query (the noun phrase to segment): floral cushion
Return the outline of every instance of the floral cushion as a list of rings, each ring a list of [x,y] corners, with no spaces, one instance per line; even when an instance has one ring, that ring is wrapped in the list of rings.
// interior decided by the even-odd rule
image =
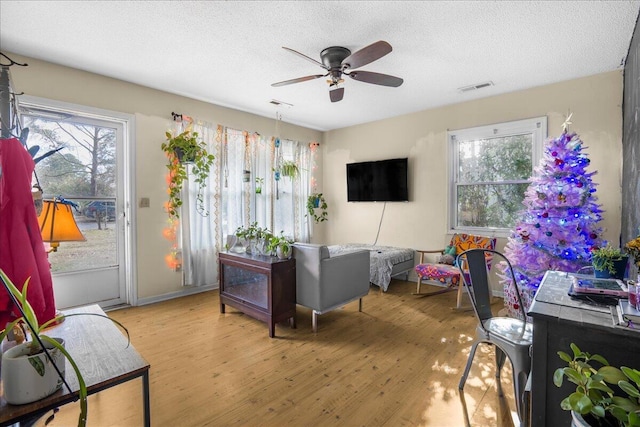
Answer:
[[[440,282],[443,286],[454,287],[460,285],[460,271],[457,266],[438,263],[424,263],[416,265],[415,270],[421,280],[430,280]],[[488,237],[460,233],[453,235],[449,246],[456,248],[456,256],[469,249],[478,248],[495,250],[496,239]],[[488,264],[490,267],[490,258]]]
[[[418,264],[415,268],[416,273],[424,280],[432,280],[437,281],[447,286],[451,287],[458,286],[460,279],[460,271],[455,265],[441,264]]]

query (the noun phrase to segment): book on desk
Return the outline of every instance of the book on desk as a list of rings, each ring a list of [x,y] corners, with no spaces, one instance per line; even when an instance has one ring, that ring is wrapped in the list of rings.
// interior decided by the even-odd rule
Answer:
[[[635,327],[640,327],[640,311],[636,308],[631,305],[627,299],[621,299],[616,307],[618,316],[618,324],[628,326],[631,322]]]

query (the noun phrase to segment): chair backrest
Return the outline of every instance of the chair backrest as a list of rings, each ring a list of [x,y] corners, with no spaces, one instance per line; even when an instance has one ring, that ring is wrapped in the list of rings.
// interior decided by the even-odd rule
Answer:
[[[510,261],[501,253],[492,249],[482,249],[477,248],[467,250],[458,255],[456,259],[456,264],[460,268],[461,265],[465,265],[468,270],[467,273],[462,275],[464,285],[468,288],[474,310],[478,318],[481,322],[492,317],[491,304],[491,291],[489,279],[489,267],[493,257],[497,257],[500,261],[505,263],[504,275],[506,275],[510,285],[514,287],[519,304],[519,309],[522,315],[522,319],[526,319],[526,315],[522,302]]]
[[[488,237],[461,233],[457,233],[452,236],[450,246],[456,247],[456,256],[458,256],[464,252],[471,249],[482,249],[495,250],[496,242],[497,239]],[[492,259],[491,253],[486,253],[487,261],[487,266],[489,270],[491,269]],[[458,265],[465,275],[468,271],[467,266],[463,263]]]

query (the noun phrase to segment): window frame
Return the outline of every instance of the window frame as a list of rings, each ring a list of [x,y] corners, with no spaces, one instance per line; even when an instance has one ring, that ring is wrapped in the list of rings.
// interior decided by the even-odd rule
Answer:
[[[530,184],[533,173],[542,158],[544,143],[547,137],[547,116],[538,117],[455,130],[447,130],[447,136],[449,175],[448,222],[447,227],[450,233],[460,232],[474,234],[480,234],[501,237],[508,237],[511,232],[511,228],[458,226],[458,209],[457,205],[458,193],[458,187],[462,185],[458,180],[459,160],[459,143],[463,141],[499,138],[525,134],[532,134],[532,169],[529,178],[525,180],[514,180],[494,181],[498,183],[510,184],[523,183]],[[463,185],[469,185],[466,181]]]

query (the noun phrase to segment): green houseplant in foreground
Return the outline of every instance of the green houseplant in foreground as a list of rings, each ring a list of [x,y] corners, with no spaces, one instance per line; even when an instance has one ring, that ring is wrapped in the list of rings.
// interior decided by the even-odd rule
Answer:
[[[572,411],[592,420],[591,426],[614,426],[635,427],[640,426],[640,371],[626,367],[617,368],[609,365],[608,361],[602,356],[581,351],[576,344],[570,343],[573,356],[561,351],[558,352],[559,357],[569,365],[556,370],[553,375],[553,380],[556,387],[561,387],[565,376],[568,380],[576,385],[576,390],[560,402],[562,409]],[[602,366],[597,369],[593,366],[594,362]]]
[[[206,186],[206,181],[209,175],[215,157],[207,152],[205,141],[199,138],[199,133],[186,130],[175,136],[170,132],[166,132],[166,141],[160,146],[168,157],[167,168],[169,170],[168,183],[169,200],[166,208],[171,218],[179,218],[179,209],[182,205],[180,193],[184,183],[188,178],[188,164],[192,165],[191,171],[194,175],[198,189],[196,199],[196,209],[202,216],[207,216],[208,212],[204,206],[203,190]]]
[[[9,332],[17,325],[26,325],[33,340],[19,345],[28,347],[28,356],[43,352],[40,342],[62,353],[69,362],[76,374],[79,386],[78,395],[80,406],[80,412],[78,426],[86,427],[88,410],[87,401],[87,388],[83,377],[75,361],[65,348],[60,341],[47,335],[43,330],[64,320],[64,318],[74,316],[91,315],[105,318],[120,326],[126,333],[128,341],[129,337],[128,330],[119,322],[104,315],[93,313],[80,313],[65,315],[60,315],[44,323],[40,324],[35,312],[27,299],[28,286],[30,278],[26,280],[20,292],[2,269],[0,269],[0,278],[6,290],[22,310],[23,315],[10,322],[5,329],[0,332],[0,343],[4,340]],[[36,362],[28,361],[41,377],[46,369],[46,363]]]

